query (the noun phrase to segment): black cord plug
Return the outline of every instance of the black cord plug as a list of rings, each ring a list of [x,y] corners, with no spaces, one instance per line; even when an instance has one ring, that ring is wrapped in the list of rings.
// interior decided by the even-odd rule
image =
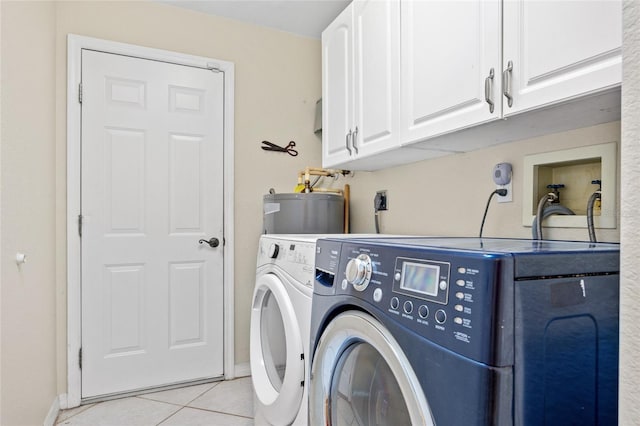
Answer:
[[[493,191],[488,198],[483,217],[481,225],[479,234],[479,238],[482,238],[483,229],[485,222],[488,210],[491,200],[496,193],[500,196],[506,196],[508,192],[508,190],[504,188],[500,188]]]
[[[383,199],[382,194],[378,193],[377,193],[374,198],[374,211],[376,212],[380,211],[383,203]]]

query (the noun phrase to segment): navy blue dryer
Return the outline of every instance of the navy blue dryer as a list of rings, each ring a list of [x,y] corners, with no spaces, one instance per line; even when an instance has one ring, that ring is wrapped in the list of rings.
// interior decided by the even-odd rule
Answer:
[[[312,361],[309,412],[311,425],[400,425],[404,424],[457,426],[486,425],[617,425],[619,273],[619,246],[615,244],[595,244],[576,242],[464,238],[406,238],[383,239],[318,240],[316,252],[316,277],[312,307],[311,343]]]

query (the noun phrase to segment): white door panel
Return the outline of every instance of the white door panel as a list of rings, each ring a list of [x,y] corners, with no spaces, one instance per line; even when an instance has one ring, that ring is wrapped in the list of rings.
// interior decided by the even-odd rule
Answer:
[[[401,108],[402,143],[407,144],[500,118],[501,110],[500,97],[501,47],[501,4],[497,1],[476,0],[472,1],[414,1],[401,3],[402,35],[401,53],[402,61],[401,90],[403,100]],[[487,99],[494,103],[493,111]],[[493,69],[493,79],[489,78]]]
[[[322,85],[323,97],[322,108],[323,124],[322,135],[323,167],[332,167],[343,163],[349,160],[352,154],[347,135],[352,131],[351,124],[353,120],[353,62],[352,57],[353,53],[352,40],[353,16],[349,6],[322,33]]]
[[[514,103],[510,108],[505,103],[504,114],[508,115],[565,100],[618,85],[621,80],[621,54],[622,36],[621,31],[622,9],[621,2],[615,0],[595,1],[535,1],[511,0],[504,3],[504,67],[510,60],[513,64],[511,88]]]
[[[375,0],[363,0],[354,2],[354,78],[355,99],[354,104],[354,120],[353,129],[357,129],[353,144],[358,151],[362,150],[365,155],[377,153],[397,146],[398,142],[399,110],[394,106],[399,104],[400,66],[399,37],[400,7],[397,1],[382,2]]]
[[[223,74],[192,67],[84,50],[82,56],[83,101],[82,108],[82,206],[83,224],[82,247],[82,398],[223,375],[223,245],[216,248],[198,244],[199,239],[222,238],[223,222],[223,166]]]

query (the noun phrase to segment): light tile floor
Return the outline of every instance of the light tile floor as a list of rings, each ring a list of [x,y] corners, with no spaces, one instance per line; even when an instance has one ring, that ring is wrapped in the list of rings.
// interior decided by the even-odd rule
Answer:
[[[253,412],[253,395],[250,377],[218,382],[187,387],[97,403],[62,411],[58,417],[55,425],[88,426],[168,426],[245,426],[254,425]]]

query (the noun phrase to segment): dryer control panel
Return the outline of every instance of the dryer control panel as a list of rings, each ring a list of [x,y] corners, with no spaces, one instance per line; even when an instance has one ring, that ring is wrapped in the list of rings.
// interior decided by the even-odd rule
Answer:
[[[364,243],[327,241],[319,240],[316,249],[316,282],[314,293],[319,295],[346,296],[353,297],[373,314],[383,315],[394,320],[402,327],[408,328],[437,344],[481,362],[493,365],[508,364],[512,362],[511,357],[503,359],[498,354],[504,334],[503,313],[495,308],[497,295],[506,294],[508,290],[498,291],[499,282],[497,278],[499,258],[468,253],[455,254],[398,247],[377,246]],[[370,264],[370,276],[365,287],[359,282],[353,282],[355,262],[366,258]]]

